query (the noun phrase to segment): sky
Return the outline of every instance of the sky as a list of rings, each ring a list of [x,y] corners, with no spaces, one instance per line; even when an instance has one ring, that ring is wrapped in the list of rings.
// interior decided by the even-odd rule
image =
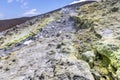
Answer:
[[[13,18],[24,17],[37,15],[51,11],[64,6],[71,3],[75,1],[76,0],[0,0],[0,20]]]

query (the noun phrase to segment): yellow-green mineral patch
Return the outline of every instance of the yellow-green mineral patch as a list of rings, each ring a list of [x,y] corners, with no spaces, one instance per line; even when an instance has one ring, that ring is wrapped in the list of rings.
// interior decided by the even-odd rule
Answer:
[[[102,40],[96,43],[96,46],[97,54],[100,54],[102,58],[101,57],[102,61],[102,64],[105,65],[103,66],[107,68],[109,72],[114,73],[115,73],[118,78],[120,79],[120,72],[119,74],[120,70],[120,43],[119,45],[120,41],[119,40],[111,39],[106,39],[104,40],[102,42]]]
[[[9,32],[13,34],[10,34],[12,35],[6,34],[6,36],[4,36],[4,40],[0,47],[0,48],[4,48],[9,46],[13,46],[12,45],[17,43],[31,36],[33,36],[39,32],[40,30],[41,29],[51,21],[53,20],[50,18],[43,18],[45,19],[41,19],[41,21],[37,23],[30,26],[24,27],[25,26],[21,26],[20,30],[19,28],[17,32],[13,31],[11,31]]]

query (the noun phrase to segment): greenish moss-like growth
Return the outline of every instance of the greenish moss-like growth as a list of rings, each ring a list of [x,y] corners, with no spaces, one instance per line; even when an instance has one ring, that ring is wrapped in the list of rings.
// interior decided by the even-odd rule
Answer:
[[[12,46],[15,44],[20,42],[26,39],[27,38],[34,36],[43,28],[44,28],[45,24],[46,25],[51,21],[53,21],[49,18],[45,18],[39,22],[42,22],[36,25],[38,26],[33,27],[35,26],[28,26],[28,31],[26,33],[24,29],[22,31],[22,28],[20,32],[22,33],[18,34],[15,34],[11,35],[11,40],[7,41],[7,38],[6,41],[4,40],[5,41],[0,47],[0,48],[4,48]],[[33,28],[34,29],[30,29],[29,31],[29,28]],[[21,35],[22,35],[22,36],[21,37]],[[15,37],[17,38],[14,38]]]
[[[72,17],[75,22],[75,26],[76,24],[77,29],[84,29],[89,28],[93,26],[93,21],[88,19],[83,18],[78,16],[72,16]]]
[[[97,51],[95,51],[96,55],[96,57],[99,57],[95,59],[97,60],[94,62],[99,61],[101,61],[101,63],[100,63],[102,66],[103,67],[107,69],[108,70],[108,74],[107,74],[110,79],[111,80],[111,76],[112,77],[115,79],[117,79],[119,75],[118,74],[119,70],[120,72],[119,67],[120,69],[120,63],[117,57],[118,57],[117,54],[118,51],[119,53],[119,47],[117,45],[104,43],[99,43],[98,41],[96,48]],[[99,66],[97,67],[101,68],[101,66]],[[94,65],[96,66],[98,65]],[[101,74],[103,74],[102,72]]]

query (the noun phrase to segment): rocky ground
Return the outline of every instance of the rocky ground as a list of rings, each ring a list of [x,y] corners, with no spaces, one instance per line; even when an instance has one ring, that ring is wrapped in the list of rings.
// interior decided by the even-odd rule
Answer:
[[[32,19],[32,17],[21,17],[23,18],[10,19],[4,20],[0,20],[0,32],[4,31],[11,28],[16,26],[17,25],[21,24],[27,21],[28,20]]]
[[[120,48],[120,40],[119,36],[120,32],[119,33],[120,23],[119,25],[120,17],[120,1],[116,0],[105,0],[107,1],[95,2],[91,3],[81,6],[77,4],[73,6],[65,7],[51,13],[38,16],[22,24],[18,25],[15,27],[0,33],[0,80],[120,80],[120,52],[119,54]]]

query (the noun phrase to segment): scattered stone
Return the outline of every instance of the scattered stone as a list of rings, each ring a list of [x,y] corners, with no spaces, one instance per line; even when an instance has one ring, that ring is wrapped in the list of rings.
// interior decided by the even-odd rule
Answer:
[[[89,63],[93,63],[95,58],[95,55],[93,51],[88,51],[86,52],[85,52],[81,54],[83,59]]]
[[[47,53],[50,55],[52,55],[56,53],[54,50],[52,50]]]
[[[1,69],[4,67],[0,66],[0,70]]]
[[[30,40],[27,40],[29,41],[26,41],[22,44],[27,45],[28,45],[34,41]]]
[[[39,76],[44,80],[50,79],[51,80],[55,80],[53,79],[58,80],[94,80],[94,79],[91,73],[90,74],[90,69],[88,64],[87,63],[83,61],[69,60],[49,60],[51,61],[47,64],[51,63],[50,64],[47,69],[46,67],[45,71],[42,72],[41,75],[38,73],[41,73],[39,72],[40,70],[37,71],[36,74],[39,74],[38,77]],[[53,65],[50,67],[49,66],[51,65]],[[73,65],[68,65],[71,64]]]
[[[9,71],[11,69],[7,68],[6,67],[5,71]]]
[[[97,71],[93,70],[91,70],[92,75],[94,76],[95,80],[100,80],[101,76]]]
[[[56,48],[57,49],[59,49],[63,46],[60,44],[58,44]]]
[[[110,10],[113,12],[117,12],[119,9],[120,8],[114,7]]]

